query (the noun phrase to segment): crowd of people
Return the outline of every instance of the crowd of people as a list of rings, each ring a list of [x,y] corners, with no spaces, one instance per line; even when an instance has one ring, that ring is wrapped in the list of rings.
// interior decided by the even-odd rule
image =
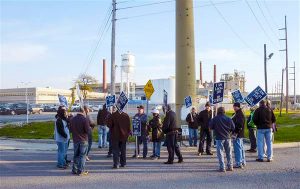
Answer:
[[[246,122],[244,113],[240,103],[233,103],[234,114],[230,117],[226,116],[224,107],[218,107],[214,114],[209,101],[205,105],[205,109],[198,113],[195,107],[191,107],[191,112],[187,115],[186,119],[189,129],[189,145],[192,147],[197,147],[198,133],[200,127],[200,139],[198,149],[198,156],[204,155],[204,145],[206,154],[212,156],[212,146],[213,140],[216,147],[216,151],[219,164],[219,171],[223,172],[230,171],[234,169],[244,169],[246,166],[246,161],[244,145],[244,138],[245,120],[249,132],[250,146],[249,152],[258,154],[256,161],[263,162],[266,156],[268,163],[273,160],[272,134],[276,128],[275,125],[276,120],[269,101],[262,100],[259,104],[259,108],[250,108],[251,113]],[[85,169],[85,162],[91,160],[89,155],[92,144],[92,131],[94,127],[98,126],[98,138],[99,136],[98,148],[108,148],[108,152],[107,157],[113,157],[113,169],[123,168],[126,167],[126,147],[129,136],[132,135],[130,116],[126,113],[117,111],[113,106],[111,113],[104,103],[102,110],[98,112],[96,124],[92,119],[87,106],[83,106],[75,116],[68,115],[66,107],[60,106],[57,112],[55,124],[55,140],[57,144],[57,167],[61,169],[65,169],[69,167],[71,162],[67,157],[67,152],[70,142],[70,132],[72,135],[74,149],[72,173],[78,175],[86,175],[89,173]],[[161,150],[162,142],[166,145],[168,153],[168,160],[163,164],[174,164],[175,154],[178,159],[178,163],[183,163],[183,158],[178,141],[181,132],[176,121],[176,114],[169,105],[163,108],[164,114],[164,118],[162,122],[159,110],[154,108],[151,112],[153,117],[149,120],[144,111],[144,106],[140,105],[137,108],[137,113],[133,116],[141,121],[141,135],[137,137],[137,147],[132,157],[139,158],[140,152],[140,145],[143,145],[142,159],[148,158],[148,146],[151,139],[153,145],[151,158],[155,160],[159,159]],[[226,154],[227,164],[225,167],[224,156]],[[232,145],[234,154],[234,164],[232,156]]]

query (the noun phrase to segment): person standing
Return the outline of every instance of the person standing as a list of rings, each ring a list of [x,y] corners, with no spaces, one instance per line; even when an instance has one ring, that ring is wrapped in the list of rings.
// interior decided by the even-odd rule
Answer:
[[[93,129],[94,128],[96,124],[95,123],[92,119],[89,113],[90,112],[90,108],[89,110],[88,106],[85,105],[84,108],[84,112],[85,110],[86,117],[89,123],[90,129],[88,135],[88,147],[86,156],[86,160],[89,161],[90,161],[89,154],[90,151],[92,146],[93,139],[92,135]]]
[[[250,110],[250,114],[247,120],[247,125],[248,131],[250,142],[250,149],[246,151],[251,153],[255,153],[257,152],[256,147],[257,149],[256,136],[257,128],[253,121],[253,116],[255,111],[255,107],[251,107]]]
[[[133,118],[137,118],[140,119],[141,123],[141,136],[137,136],[138,142],[137,150],[135,150],[135,154],[131,157],[134,157],[132,158],[139,157],[140,151],[140,144],[143,144],[143,158],[145,159],[147,157],[148,149],[148,143],[149,135],[147,127],[147,116],[144,112],[144,106],[141,105],[137,106],[138,113],[136,114],[135,115]]]
[[[90,131],[90,125],[89,121],[86,117],[85,112],[83,108],[80,108],[80,112],[74,117],[72,118],[70,123],[70,127],[72,134],[73,141],[74,147],[74,152],[73,165],[72,172],[73,174],[82,175],[87,175],[88,173],[85,169],[86,155],[88,147],[88,134]]]
[[[110,113],[107,109],[106,106],[106,104],[104,104],[102,109],[99,110],[97,116],[98,134],[98,139],[99,137],[98,144],[98,148],[106,148],[107,146],[107,134],[108,130],[107,123],[107,118],[109,117]]]
[[[153,155],[151,156],[153,160],[156,160],[160,158],[160,156],[161,142],[164,136],[163,132],[162,131],[162,125],[161,120],[159,116],[159,110],[155,109],[153,110],[152,111],[153,117],[149,122],[149,131],[152,131],[152,135],[153,149]]]
[[[124,112],[120,113],[116,111],[108,118],[108,126],[110,130],[111,134],[112,147],[113,157],[113,169],[119,169],[119,163],[121,167],[125,167],[126,165],[126,143],[129,136],[131,132],[130,127],[130,119],[128,115]]]
[[[58,149],[57,150],[57,167],[61,169],[65,169],[68,167],[68,163],[66,158],[67,156],[68,145],[70,137],[69,128],[68,129],[67,113],[66,109],[64,107],[60,106],[58,109],[56,117],[55,125],[54,138],[57,144]]]
[[[217,116],[214,117],[209,124],[209,128],[215,131],[216,139],[217,151],[217,155],[219,162],[219,172],[233,171],[232,155],[231,138],[231,133],[235,130],[235,126],[233,122],[230,118],[225,115],[225,111],[224,107],[219,107],[217,110]],[[225,170],[224,156],[223,153],[225,150],[227,162],[227,169]]]
[[[163,122],[163,127],[162,129],[163,131],[166,135],[166,139],[168,155],[168,161],[163,163],[166,164],[173,164],[174,158],[174,152],[178,158],[178,163],[183,163],[183,159],[182,155],[180,151],[180,148],[177,142],[177,137],[178,133],[176,119],[176,113],[173,111],[172,110],[170,105],[167,105],[166,110],[166,115]]]
[[[197,147],[198,130],[198,124],[196,108],[194,107],[192,107],[191,112],[187,115],[186,120],[187,124],[188,122],[189,132],[189,143],[190,147],[194,146]]]
[[[245,153],[244,148],[243,140],[244,136],[244,131],[245,117],[243,112],[241,108],[240,107],[240,103],[234,103],[233,108],[235,112],[234,117],[233,115],[232,119],[235,125],[235,129],[233,135],[233,142],[235,158],[235,164],[234,168],[239,168],[243,169],[246,165]]]
[[[273,159],[273,152],[272,131],[272,127],[273,125],[276,121],[275,116],[272,110],[266,106],[266,102],[267,101],[263,100],[259,102],[259,108],[255,110],[254,116],[253,117],[253,121],[254,123],[257,127],[257,141],[258,157],[255,161],[262,162],[263,162],[264,150],[264,141],[266,142],[267,148],[267,161],[272,163]]]
[[[212,112],[211,107],[209,102],[208,101],[205,105],[205,110],[201,111],[198,115],[198,122],[200,125],[200,139],[198,151],[198,156],[203,155],[204,151],[204,147],[205,137],[206,139],[206,151],[207,155],[213,155],[212,151],[211,153],[212,134],[212,133],[209,127],[209,122],[211,121],[212,117]]]

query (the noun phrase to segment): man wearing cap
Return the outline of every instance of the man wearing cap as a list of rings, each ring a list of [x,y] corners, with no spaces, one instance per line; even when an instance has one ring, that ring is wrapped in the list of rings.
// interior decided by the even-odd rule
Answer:
[[[212,133],[209,127],[209,123],[212,118],[212,113],[211,109],[210,104],[208,101],[205,105],[205,110],[201,111],[198,116],[198,122],[200,125],[201,126],[200,131],[200,140],[199,144],[198,155],[203,155],[204,151],[204,147],[205,137],[206,139],[206,151],[207,155],[213,155],[212,151],[211,153],[212,134]]]
[[[234,168],[239,168],[243,169],[246,165],[245,154],[243,142],[244,134],[244,129],[245,117],[243,112],[241,108],[240,107],[240,103],[234,103],[233,108],[235,112],[234,116],[232,117],[232,121],[233,121],[235,125],[235,129],[233,135],[233,143],[235,158],[235,164]]]
[[[178,133],[177,129],[176,118],[176,114],[175,112],[171,110],[171,106],[169,105],[167,105],[166,110],[166,115],[163,122],[163,131],[166,135],[167,148],[168,152],[168,161],[163,164],[173,164],[174,158],[174,152],[178,158],[178,163],[183,163],[183,159],[179,146],[177,142],[177,138],[176,138]]]
[[[135,149],[135,153],[132,158],[139,157],[140,151],[140,144],[143,144],[143,158],[145,159],[147,157],[148,149],[148,135],[149,135],[147,127],[147,116],[144,112],[144,106],[140,105],[138,106],[137,107],[138,113],[136,114],[135,115],[133,118],[137,118],[140,119],[141,123],[141,136],[137,137],[138,139],[138,143],[137,152]]]
[[[153,109],[152,111],[153,117],[149,122],[149,131],[152,131],[152,135],[153,149],[153,155],[150,157],[154,160],[156,160],[160,158],[160,154],[161,142],[163,138],[164,135],[162,131],[162,124],[161,120],[159,116],[159,110],[157,109]]]

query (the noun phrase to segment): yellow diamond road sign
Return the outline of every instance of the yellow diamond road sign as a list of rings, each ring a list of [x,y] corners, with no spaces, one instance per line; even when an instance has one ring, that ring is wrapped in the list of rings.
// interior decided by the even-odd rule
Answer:
[[[149,100],[151,96],[154,92],[155,91],[151,81],[150,79],[146,84],[144,88],[144,91],[147,99]]]

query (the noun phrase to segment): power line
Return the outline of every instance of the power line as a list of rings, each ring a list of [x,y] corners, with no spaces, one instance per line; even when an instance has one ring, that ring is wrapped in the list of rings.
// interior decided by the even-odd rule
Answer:
[[[261,57],[262,55],[258,52],[250,47],[245,40],[242,39],[240,35],[236,32],[232,26],[227,20],[221,12],[216,6],[212,0],[210,0],[211,5],[215,8],[218,13],[223,20],[228,26],[231,30],[237,37],[247,48],[251,50],[257,55]]]
[[[135,8],[141,7],[154,5],[166,3],[174,2],[176,0],[169,0],[167,1],[161,1],[152,3],[148,3],[139,5],[131,6],[118,8],[115,10],[121,10]]]
[[[110,18],[112,14],[112,12],[111,12],[105,24],[99,37],[95,47],[94,48],[90,57],[89,61],[87,65],[84,73],[86,73],[90,65],[94,58],[96,52],[98,48],[103,40],[104,35],[106,34],[110,26],[109,24],[109,27],[107,27],[110,20]]]
[[[123,17],[116,19],[118,20],[122,20],[136,18],[147,16],[162,14],[167,13],[175,12],[175,9],[170,10],[163,11],[148,13],[144,14],[131,16],[127,17]],[[215,5],[227,4],[237,2],[242,0],[235,0],[233,1],[228,1],[215,3]],[[206,7],[213,6],[210,4],[203,4],[205,5],[201,5],[192,7],[190,8],[195,8]]]
[[[260,27],[261,29],[267,37],[267,39],[268,37],[270,41],[275,47],[275,44],[268,34],[267,33],[257,17],[254,12],[252,8],[247,0],[245,0],[246,3],[253,15],[256,21]]]

